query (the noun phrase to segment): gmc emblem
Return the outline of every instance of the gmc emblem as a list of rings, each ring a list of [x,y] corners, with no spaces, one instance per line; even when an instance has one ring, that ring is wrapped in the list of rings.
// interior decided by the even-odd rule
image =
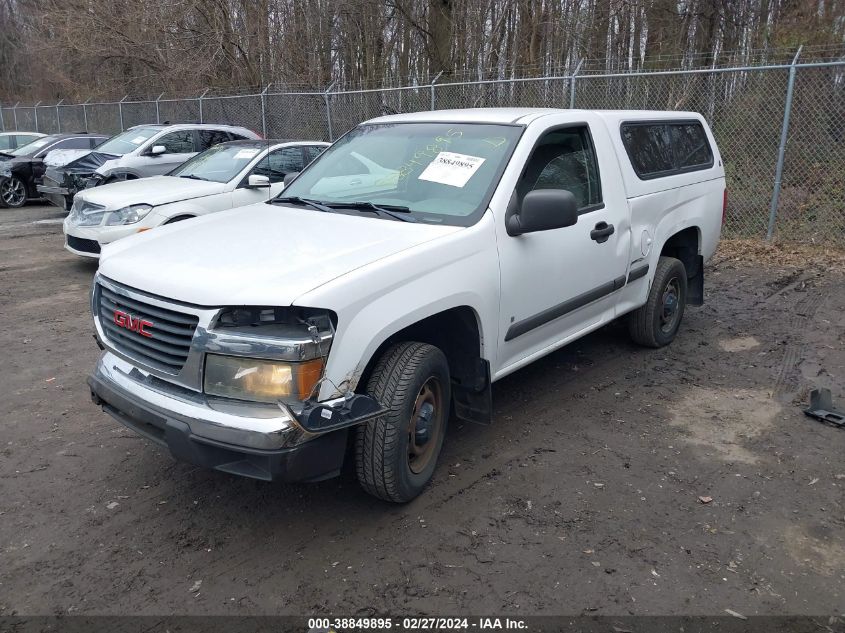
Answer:
[[[146,327],[151,327],[155,324],[147,320],[143,320],[139,317],[127,313],[121,310],[115,309],[113,317],[116,326],[135,332],[143,336],[152,338],[152,334],[145,330]]]

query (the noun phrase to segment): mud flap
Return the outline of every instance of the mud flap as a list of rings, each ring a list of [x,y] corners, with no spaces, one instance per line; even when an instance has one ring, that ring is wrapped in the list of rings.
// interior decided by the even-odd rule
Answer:
[[[697,255],[694,260],[693,270],[687,272],[688,280],[688,285],[687,304],[697,306],[703,305],[704,301],[704,261],[702,255]]]
[[[476,359],[477,364],[473,372],[475,379],[473,384],[465,384],[452,380],[452,397],[454,409],[454,413],[457,418],[465,421],[488,425],[492,423],[492,393],[490,375],[490,366],[488,361],[480,358]]]

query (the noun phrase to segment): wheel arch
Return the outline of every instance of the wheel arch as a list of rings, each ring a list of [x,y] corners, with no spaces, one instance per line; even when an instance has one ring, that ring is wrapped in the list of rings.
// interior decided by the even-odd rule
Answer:
[[[492,412],[491,395],[490,363],[483,357],[484,347],[482,323],[478,312],[470,305],[458,305],[428,315],[385,336],[375,347],[357,381],[358,390],[364,390],[379,358],[392,346],[399,343],[413,341],[431,344],[443,352],[448,362],[452,386],[452,397],[455,414],[460,418],[484,423],[488,422]]]
[[[686,269],[688,288],[688,303],[695,305],[703,305],[703,258],[701,254],[702,236],[701,228],[695,224],[676,231],[666,238],[659,252],[659,256],[672,257],[681,261]]]

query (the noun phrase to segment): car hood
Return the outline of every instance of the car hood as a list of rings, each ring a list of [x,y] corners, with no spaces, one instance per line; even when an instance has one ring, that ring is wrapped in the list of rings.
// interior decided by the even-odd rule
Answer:
[[[122,181],[84,190],[76,195],[87,202],[100,205],[107,209],[116,209],[135,204],[148,204],[154,206],[222,193],[226,187],[226,183],[220,183],[168,176],[157,176],[147,178]]]
[[[463,229],[458,227],[378,219],[371,216],[335,214],[271,204],[260,203],[162,227],[135,235],[104,247],[101,255],[99,272],[110,279],[159,296],[203,306],[246,305],[289,305],[305,293],[347,273],[383,258]]]
[[[48,152],[44,159],[45,165],[52,167],[60,167],[65,165],[91,153],[91,149],[59,149]]]

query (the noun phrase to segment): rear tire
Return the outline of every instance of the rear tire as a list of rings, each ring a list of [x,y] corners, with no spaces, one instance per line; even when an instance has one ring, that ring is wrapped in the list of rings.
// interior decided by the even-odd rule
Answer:
[[[387,501],[401,503],[408,502],[420,494],[431,480],[442,445],[450,409],[450,380],[447,360],[441,350],[431,345],[417,342],[404,342],[389,348],[377,362],[367,386],[367,392],[388,409],[382,416],[358,427],[355,443],[355,459],[357,479],[366,492]]]
[[[673,341],[681,324],[687,297],[687,280],[686,269],[680,260],[662,255],[659,259],[646,304],[629,315],[629,333],[634,342],[647,347],[657,348],[667,345]]]

